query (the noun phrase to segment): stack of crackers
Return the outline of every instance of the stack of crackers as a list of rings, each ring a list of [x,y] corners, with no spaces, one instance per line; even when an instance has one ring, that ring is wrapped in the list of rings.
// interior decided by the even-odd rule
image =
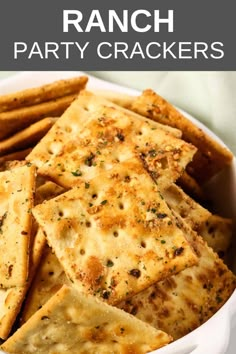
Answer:
[[[210,318],[229,298],[236,286],[236,278],[223,261],[232,242],[232,220],[215,214],[201,204],[206,201],[203,184],[232,162],[232,153],[213,140],[180,113],[170,104],[151,90],[144,91],[140,97],[85,91],[87,77],[80,77],[0,97],[0,167],[0,303],[0,336],[3,350],[8,353],[149,353],[189,333]],[[34,133],[47,122],[51,123],[39,134]]]

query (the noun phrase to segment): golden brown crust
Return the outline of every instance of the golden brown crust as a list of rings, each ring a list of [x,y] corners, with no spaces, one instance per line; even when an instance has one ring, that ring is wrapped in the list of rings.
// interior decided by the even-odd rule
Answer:
[[[194,157],[193,162],[189,165],[187,170],[191,176],[193,176],[198,182],[202,183],[208,180],[223,168],[231,163],[233,156],[231,152],[220,144],[215,140],[185,117],[168,102],[152,90],[145,90],[141,96],[137,98],[137,100],[133,102],[132,109],[136,112],[150,118],[163,124],[166,124],[179,129],[183,132],[183,139],[186,141],[191,143],[198,148],[198,151]]]
[[[11,331],[17,317],[21,309],[22,304],[25,298],[27,291],[34,276],[44,248],[46,244],[46,239],[41,230],[37,231],[32,229],[32,245],[30,249],[29,266],[29,276],[23,287],[13,287],[6,289],[0,289],[0,339],[7,339]]]
[[[56,119],[57,118],[45,118],[41,120],[40,121],[33,124],[21,131],[6,139],[2,141],[0,141],[0,156],[1,156],[7,153],[18,150],[22,150],[31,146],[35,145],[48,131],[53,125],[55,123]]]
[[[52,100],[61,97],[73,94],[77,94],[80,90],[84,88],[88,80],[87,76],[81,76],[68,79],[56,81],[52,83],[38,87],[28,89],[20,91],[5,95],[0,96],[0,113],[13,110],[14,109],[35,105],[44,102]]]
[[[64,97],[58,98],[54,100],[46,102],[41,103],[37,105],[26,107],[21,108],[14,110],[6,112],[0,113],[0,141],[6,138],[20,130],[24,129],[28,126],[46,117],[57,117],[61,115],[70,105],[77,96],[77,94],[73,94]]]
[[[106,354],[110,353],[119,354],[143,354],[159,348],[169,343],[171,339],[166,333],[155,329],[129,315],[125,312],[99,301],[95,298],[78,292],[74,289],[64,286],[10,338],[2,345],[2,349],[10,353],[18,354],[23,353],[27,354],[32,353],[53,354],[58,353],[67,353],[75,354],[79,352],[86,354]]]
[[[0,231],[1,235],[0,246],[0,287],[22,286],[25,284],[28,274],[28,255],[30,240],[32,218],[31,215],[31,210],[33,206],[33,197],[35,185],[35,168],[32,166],[26,165],[21,167],[17,167],[11,170],[0,173]]]

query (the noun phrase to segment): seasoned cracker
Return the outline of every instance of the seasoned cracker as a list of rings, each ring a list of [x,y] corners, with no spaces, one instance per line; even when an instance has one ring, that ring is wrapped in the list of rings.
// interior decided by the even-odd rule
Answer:
[[[24,160],[27,155],[31,152],[32,148],[28,148],[28,149],[17,151],[14,152],[10,154],[5,155],[0,157],[0,169],[2,172],[5,168],[5,166],[6,162],[10,161],[19,160],[19,161]]]
[[[45,200],[49,200],[65,192],[66,190],[58,185],[50,181],[47,181],[41,185],[36,189],[35,202],[36,205],[43,203]]]
[[[13,110],[13,109],[25,107],[35,105],[44,102],[52,100],[56,98],[62,97],[73,94],[77,94],[80,90],[84,88],[88,80],[87,76],[82,76],[56,81],[52,83],[41,86],[28,89],[12,93],[0,96],[0,113]]]
[[[24,286],[28,275],[28,255],[30,240],[32,218],[31,214],[31,210],[33,206],[33,196],[35,185],[35,167],[27,165],[2,172],[0,174],[0,280],[0,287]]]
[[[42,259],[38,267],[37,272],[32,283],[28,294],[25,303],[23,311],[21,317],[21,323],[24,323],[37,311],[60,289],[63,285],[71,285],[72,283],[68,280],[62,267],[55,255],[52,251],[50,247],[47,246],[44,250]]]
[[[191,176],[193,176],[198,182],[203,183],[210,179],[214,175],[232,162],[233,156],[230,151],[219,143],[200,128],[198,127],[188,119],[163,98],[151,90],[145,90],[133,103],[131,109],[138,113],[150,118],[158,122],[180,129],[183,133],[183,139],[191,143],[198,148],[198,151],[194,157],[193,162],[189,165],[187,170]]]
[[[232,219],[226,218],[216,215],[212,215],[198,228],[198,232],[212,249],[216,252],[222,257],[225,255],[231,244],[232,240],[233,226]]]
[[[38,226],[34,220],[33,221],[31,232],[31,238],[29,256],[29,274],[24,286],[20,287],[14,287],[7,289],[0,289],[0,338],[5,339],[7,338],[10,332],[18,314],[21,309],[22,304],[25,299],[26,294],[31,283],[34,277],[42,256],[46,251],[46,239],[42,229],[38,228]],[[46,182],[45,184],[36,189],[35,204],[39,204],[45,200],[48,200],[62,193],[62,188],[58,186],[51,182]],[[28,301],[26,301],[25,307],[29,306],[28,305]],[[53,265],[56,263],[52,261],[51,264]],[[24,313],[23,315],[24,319],[25,317]]]
[[[0,339],[7,339],[11,331],[17,317],[21,309],[22,304],[25,298],[27,291],[32,280],[35,274],[36,269],[38,265],[44,248],[46,243],[46,240],[42,230],[33,227],[31,231],[31,238],[32,238],[30,250],[29,265],[29,274],[27,280],[23,286],[19,287],[13,287],[4,289],[0,289]]]
[[[15,287],[11,288],[5,289],[0,289],[0,338],[3,339],[7,339],[8,336],[16,319],[18,313],[19,313],[23,300],[25,296],[25,288],[23,287]]]
[[[77,94],[73,94],[67,96],[58,98],[54,100],[27,107],[25,107],[6,112],[0,113],[0,140],[6,139],[8,137],[13,134],[46,117],[57,117],[61,115],[70,105],[77,96]]]
[[[157,187],[138,160],[134,160],[119,164],[113,169],[88,182],[83,182],[78,186],[70,191],[33,209],[33,213],[37,221],[46,234],[47,239],[69,278],[79,290],[95,295],[112,304],[142,290],[153,283],[196,263],[197,257],[181,232],[172,219],[172,215]],[[177,254],[174,249],[182,249],[181,254]]]
[[[0,142],[0,156],[5,155],[3,154],[9,153],[15,150],[22,150],[26,148],[28,148],[36,144],[48,131],[53,125],[55,123],[56,119],[57,118],[45,118],[35,123],[21,131],[6,139]]]
[[[163,332],[155,329],[125,312],[104,303],[93,297],[78,292],[74,289],[64,286],[9,339],[2,345],[2,349],[10,353],[43,353],[48,354],[61,353],[106,354],[111,353],[115,354],[130,353],[144,354],[168,344],[171,340],[170,336]]]
[[[185,233],[187,237],[200,257],[198,265],[192,267],[184,270],[182,272],[154,285],[125,302],[121,303],[119,307],[125,310],[150,324],[154,327],[166,331],[175,339],[180,338],[198,327],[206,321],[219,310],[232,294],[236,286],[236,278],[223,262],[202,239],[201,237],[191,230],[185,222],[178,217],[178,221],[179,225]]]
[[[89,92],[83,91],[78,98],[55,124],[41,141],[28,156],[27,160],[35,164],[38,168],[39,173],[67,189],[80,184],[81,180],[86,181],[97,176],[105,170],[110,169],[118,163],[129,159],[135,156],[139,156],[161,189],[169,185],[179,177],[186,166],[191,160],[196,150],[193,146],[161,129],[152,121],[137,118],[111,106],[111,103],[96,97]]]
[[[119,92],[104,90],[91,90],[95,95],[101,97],[114,103],[115,104],[120,106],[126,109],[130,109],[134,100],[136,99],[136,96],[133,96]]]
[[[185,220],[186,223],[194,230],[198,230],[200,226],[201,226],[210,218],[211,214],[208,210],[195,201],[184,192],[181,188],[174,184],[172,184],[169,188],[163,191],[163,195],[168,205]]]
[[[195,179],[186,172],[186,170],[185,170],[176,182],[187,194],[193,198],[198,201],[204,201],[206,198],[206,196],[203,189]]]
[[[104,97],[98,92],[97,96],[96,94],[96,90],[93,95],[94,96],[88,94],[88,91],[86,94],[82,93],[81,98],[81,103],[84,108],[90,110],[88,111],[93,112],[98,106],[102,104],[104,106],[115,108],[117,110],[126,114],[135,119],[137,119],[143,121],[147,121],[146,117],[139,114],[119,104],[119,98],[117,103],[115,99],[109,99],[112,97],[116,97],[117,93],[109,91],[107,91],[107,98],[105,95]],[[169,133],[178,138],[182,138],[182,131],[176,128],[156,122],[156,128],[163,130]],[[153,130],[155,130],[154,127]]]

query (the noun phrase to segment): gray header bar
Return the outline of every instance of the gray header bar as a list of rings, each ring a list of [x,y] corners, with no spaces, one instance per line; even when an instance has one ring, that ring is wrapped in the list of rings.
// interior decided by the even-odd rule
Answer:
[[[209,0],[204,1],[182,0],[153,0],[128,2],[123,0],[98,1],[54,0],[47,1],[23,0],[19,1],[11,0],[5,1],[1,0],[0,5],[0,70],[153,70],[236,70],[236,54],[235,35],[236,23],[235,19],[236,7],[235,1]]]

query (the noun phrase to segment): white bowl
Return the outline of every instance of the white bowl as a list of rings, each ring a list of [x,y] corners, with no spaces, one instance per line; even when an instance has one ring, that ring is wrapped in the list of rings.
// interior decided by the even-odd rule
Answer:
[[[229,299],[217,313],[201,326],[189,334],[165,347],[151,353],[164,354],[222,354],[226,353],[227,348],[231,332],[232,319],[236,312],[236,290]],[[236,221],[236,159],[234,158],[232,165],[217,176],[211,182],[207,187],[209,195],[214,202],[214,205],[219,213],[224,216],[233,217]],[[82,72],[58,72],[23,72],[4,80],[0,81],[0,94],[8,93],[43,84],[57,80],[83,74]],[[116,91],[133,95],[137,95],[140,92],[110,83],[90,76],[88,88]],[[201,123],[185,112],[182,111],[186,116],[215,139],[224,145],[224,143],[212,132]],[[236,272],[236,258],[233,266],[235,274]]]

